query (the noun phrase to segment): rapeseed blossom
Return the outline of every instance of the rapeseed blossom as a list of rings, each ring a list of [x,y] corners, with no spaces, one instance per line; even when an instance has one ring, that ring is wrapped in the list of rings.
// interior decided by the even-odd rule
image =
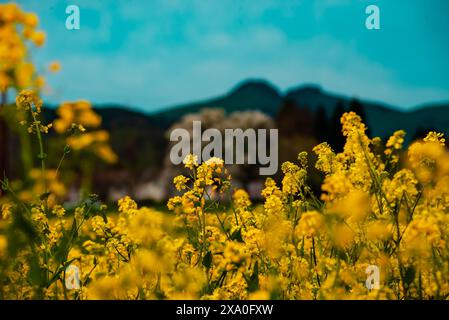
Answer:
[[[0,298],[9,299],[341,299],[447,299],[449,295],[449,153],[445,147],[444,135],[432,131],[423,139],[414,142],[404,151],[404,131],[397,131],[383,144],[380,138],[371,138],[366,135],[366,127],[357,114],[350,112],[342,116],[342,127],[346,142],[342,152],[336,153],[325,141],[313,149],[317,156],[315,166],[324,176],[319,194],[314,193],[308,184],[309,166],[307,153],[300,152],[296,160],[283,163],[280,184],[271,178],[266,179],[261,195],[264,203],[253,203],[245,189],[232,187],[232,179],[223,160],[215,157],[199,163],[196,155],[188,155],[183,163],[189,174],[176,176],[172,182],[179,193],[166,202],[170,213],[140,206],[128,195],[117,202],[116,210],[101,203],[96,195],[86,195],[73,207],[65,207],[63,201],[67,188],[59,179],[59,171],[45,166],[45,154],[41,148],[41,168],[30,171],[30,187],[17,193],[6,178],[0,183],[7,196],[1,199],[1,226],[8,230],[0,239]],[[81,152],[99,142],[107,144],[109,135],[98,129],[101,120],[88,103],[82,102],[62,104],[54,128],[57,132],[70,134],[66,141],[71,149]],[[31,134],[42,142],[45,125],[40,120],[42,102],[33,91],[22,91],[17,98],[17,108],[33,117]],[[380,269],[380,288],[372,291],[365,286],[367,268],[373,265]],[[74,270],[79,270],[79,285],[69,289],[65,282],[75,276]]]

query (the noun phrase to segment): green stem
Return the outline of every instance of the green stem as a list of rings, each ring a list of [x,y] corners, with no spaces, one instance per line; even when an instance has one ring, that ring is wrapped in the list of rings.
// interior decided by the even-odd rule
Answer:
[[[396,236],[397,240],[395,241],[397,250],[396,255],[399,271],[400,279],[404,296],[405,300],[407,297],[407,289],[405,283],[404,276],[405,278],[403,271],[404,271],[403,266],[400,255],[400,247],[399,249],[400,243],[400,236],[401,238],[400,232],[400,228],[399,219],[398,214],[399,216],[399,210],[396,210],[398,211],[394,213],[394,219],[396,227]]]
[[[23,171],[24,169],[23,176],[25,181],[27,180],[29,176],[29,172],[31,171],[33,165],[33,161],[31,157],[32,151],[30,140],[30,138],[27,132],[26,133],[26,128],[21,128],[20,131],[19,135],[21,148],[21,156],[23,164]]]
[[[66,151],[67,145],[64,149],[63,155],[61,157],[58,164],[55,175],[56,179],[57,179],[59,172],[61,166],[65,158],[67,153]]]
[[[315,247],[315,241],[313,235],[312,238],[312,248],[313,260],[315,268],[317,282],[319,287],[321,287],[320,279],[317,268],[317,261]]]
[[[44,151],[42,135],[39,127],[39,123],[36,118],[35,114],[31,109],[31,112],[33,119],[39,146],[39,155],[38,155],[41,161],[42,181],[43,179],[44,187],[44,192],[47,192],[46,172],[45,163],[45,155]]]
[[[82,175],[82,180],[81,184],[82,192],[83,197],[87,197],[92,191],[93,170],[94,169],[92,165],[89,161],[85,161],[81,163]]]

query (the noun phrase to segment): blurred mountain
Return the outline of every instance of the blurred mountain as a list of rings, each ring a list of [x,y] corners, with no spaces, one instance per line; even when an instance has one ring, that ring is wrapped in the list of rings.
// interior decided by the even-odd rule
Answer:
[[[406,143],[430,130],[449,132],[449,102],[445,104],[429,104],[413,107],[406,111],[398,107],[381,102],[375,102],[327,92],[317,85],[304,85],[289,90],[283,94],[272,84],[264,80],[250,79],[239,84],[227,93],[221,96],[203,101],[196,102],[169,107],[165,110],[153,113],[145,113],[138,111],[133,111],[124,107],[115,105],[104,105],[96,109],[103,118],[103,127],[111,132],[111,137],[114,145],[130,156],[138,149],[138,145],[151,144],[151,154],[163,151],[165,144],[165,131],[186,114],[199,112],[202,108],[223,108],[228,114],[235,111],[258,110],[277,119],[279,128],[292,128],[302,135],[310,135],[314,132],[327,132],[331,135],[338,135],[339,129],[338,123],[342,113],[351,110],[360,114],[368,126],[370,135],[386,138],[396,130],[402,129],[407,132]],[[325,139],[325,135],[318,135],[318,140]],[[139,162],[137,154],[133,159]]]
[[[286,128],[287,133],[296,130],[301,134],[309,135],[313,132],[327,132],[331,135],[337,135],[339,118],[344,111],[352,110],[360,114],[368,126],[370,135],[385,138],[392,134],[395,130],[403,129],[407,132],[406,143],[418,136],[422,136],[424,132],[431,130],[449,133],[449,103],[433,104],[426,104],[410,108],[409,111],[381,102],[374,102],[327,92],[317,85],[304,85],[289,90],[283,94],[273,85],[267,81],[258,79],[250,79],[239,84],[226,94],[203,101],[196,102],[169,107],[162,111],[151,113],[146,113],[116,105],[102,105],[95,108],[103,119],[103,127],[110,132],[113,144],[130,157],[141,144],[151,144],[152,153],[156,153],[165,147],[165,131],[173,124],[187,114],[199,112],[202,108],[223,108],[228,114],[235,111],[258,110],[278,120],[279,129]],[[50,110],[47,116],[51,121],[55,116],[54,112]],[[319,141],[327,136],[318,135]],[[138,155],[132,159],[138,161]]]
[[[151,117],[157,119],[160,124],[167,127],[175,122],[188,113],[196,113],[205,108],[220,108],[225,109],[228,114],[235,111],[258,110],[273,117],[277,114],[278,108],[282,101],[282,97],[278,90],[271,84],[264,80],[247,80],[238,85],[227,94],[214,98],[203,101],[185,104],[168,108],[165,110],[152,114]]]
[[[288,91],[285,96],[285,100],[292,102],[298,107],[308,109],[314,113],[323,112],[329,121],[333,121],[332,116],[345,111],[353,110],[362,116],[368,126],[371,136],[387,137],[397,130],[402,129],[407,132],[406,143],[410,142],[412,139],[417,137],[430,130],[435,130],[447,133],[449,132],[449,102],[445,104],[429,104],[413,107],[406,111],[395,106],[380,102],[373,102],[325,92],[319,86],[305,85]],[[342,108],[338,112],[337,108]],[[354,110],[355,105],[358,107]]]
[[[300,118],[302,113],[304,119],[300,119],[296,123],[302,126],[304,122],[312,121],[310,114],[322,113],[327,121],[335,121],[344,111],[353,110],[362,115],[370,130],[370,135],[384,138],[392,134],[395,130],[404,129],[407,133],[407,142],[426,131],[431,129],[449,133],[449,102],[445,104],[430,104],[413,107],[406,111],[398,107],[381,102],[375,102],[326,92],[318,85],[305,85],[288,90],[284,95],[268,81],[251,79],[243,82],[237,86],[227,94],[209,100],[174,106],[163,111],[148,115],[157,121],[158,125],[166,128],[186,114],[198,112],[203,108],[224,108],[228,113],[239,110],[258,110],[276,118],[284,105],[294,106],[297,110],[290,109],[283,113]]]
[[[185,115],[199,112],[205,108],[223,108],[227,114],[237,111],[259,110],[273,118],[279,131],[279,159],[284,161],[293,159],[301,149],[310,151],[318,142],[327,141],[337,152],[343,148],[344,140],[341,131],[340,117],[345,112],[351,110],[360,115],[368,126],[370,137],[378,136],[385,140],[396,130],[402,129],[407,132],[406,144],[432,130],[449,133],[449,103],[429,104],[414,107],[406,111],[397,107],[380,102],[374,102],[328,92],[315,85],[306,85],[293,88],[283,93],[267,81],[253,79],[241,83],[227,93],[215,98],[171,107],[159,112],[147,113],[118,105],[98,105],[93,107],[103,118],[102,127],[110,133],[111,146],[119,157],[119,163],[111,167],[103,167],[96,171],[96,185],[102,194],[106,194],[112,185],[122,188],[125,183],[127,190],[133,190],[147,181],[154,181],[160,178],[163,167],[163,160],[168,151],[168,129]],[[52,121],[56,117],[55,108],[44,108],[47,121]],[[320,185],[317,179],[314,185]]]

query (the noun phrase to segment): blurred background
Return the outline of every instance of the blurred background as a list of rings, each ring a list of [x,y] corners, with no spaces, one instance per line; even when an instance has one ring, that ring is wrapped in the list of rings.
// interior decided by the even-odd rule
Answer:
[[[191,128],[192,120],[203,120],[203,128],[279,128],[279,161],[294,160],[299,151],[308,150],[325,140],[338,152],[344,143],[339,120],[344,111],[353,110],[362,116],[372,137],[377,136],[385,140],[396,130],[405,129],[407,143],[431,130],[449,133],[449,18],[449,3],[445,0],[411,1],[290,0],[286,1],[264,0],[154,0],[148,1],[126,0],[16,1],[22,10],[35,13],[39,18],[39,26],[46,34],[45,44],[38,48],[31,47],[29,55],[38,72],[43,72],[50,61],[58,61],[59,72],[47,77],[42,92],[45,119],[55,124],[47,139],[50,166],[56,168],[66,140],[59,134],[65,130],[64,120],[78,116],[87,121],[91,140],[73,142],[73,146],[96,145],[91,149],[80,147],[69,155],[63,166],[72,173],[63,175],[64,197],[75,201],[81,192],[94,192],[111,201],[128,194],[141,201],[162,202],[174,192],[170,182],[182,169],[170,163],[168,133],[175,127]],[[24,142],[4,108],[0,142],[2,149],[0,168],[8,177],[33,179],[31,163],[25,168],[18,163]],[[236,185],[246,186],[253,198],[258,199],[264,177],[259,177],[257,165],[230,167]],[[380,30],[368,30],[365,26],[366,6],[376,4],[380,10]],[[68,30],[65,25],[67,6],[74,4],[80,8],[80,30]],[[2,92],[5,106],[14,101],[14,88]],[[312,171],[310,179],[313,186],[319,186],[320,177]],[[92,103],[87,109],[80,98]]]

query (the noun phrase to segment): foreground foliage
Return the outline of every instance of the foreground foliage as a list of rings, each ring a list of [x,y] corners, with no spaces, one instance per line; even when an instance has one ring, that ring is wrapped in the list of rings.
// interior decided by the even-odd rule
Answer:
[[[43,139],[52,124],[44,124],[40,116],[42,102],[32,91],[23,91],[16,100],[19,112],[30,113],[29,134],[36,139],[39,150],[40,169],[35,169],[35,181],[41,187],[25,197],[15,189],[5,176],[0,185],[6,194],[1,200],[0,271],[0,299],[184,299],[188,298],[219,299],[447,299],[449,292],[449,250],[448,246],[449,206],[449,154],[445,148],[445,141],[441,134],[430,132],[424,140],[415,142],[404,153],[402,145],[405,132],[399,130],[383,145],[379,138],[371,139],[365,135],[366,127],[354,112],[344,114],[341,121],[346,142],[343,152],[335,154],[326,142],[314,147],[317,158],[315,165],[324,175],[321,195],[318,199],[307,185],[308,155],[302,151],[295,162],[287,162],[282,165],[283,178],[280,185],[270,178],[266,180],[262,194],[265,199],[263,205],[253,205],[244,189],[232,189],[231,179],[221,159],[212,158],[198,165],[195,155],[188,156],[183,163],[192,175],[175,177],[174,183],[180,194],[167,201],[170,214],[139,206],[127,196],[118,202],[118,212],[113,213],[93,195],[84,198],[73,207],[65,207],[53,188],[62,162],[49,180]],[[371,264],[380,268],[380,289],[368,290],[365,285],[366,270]],[[84,127],[79,123],[66,124],[64,128],[76,132],[77,141],[83,141]],[[226,197],[230,201],[226,211],[221,204]],[[72,273],[75,265],[79,270],[79,279]],[[63,154],[69,156],[69,146]]]

